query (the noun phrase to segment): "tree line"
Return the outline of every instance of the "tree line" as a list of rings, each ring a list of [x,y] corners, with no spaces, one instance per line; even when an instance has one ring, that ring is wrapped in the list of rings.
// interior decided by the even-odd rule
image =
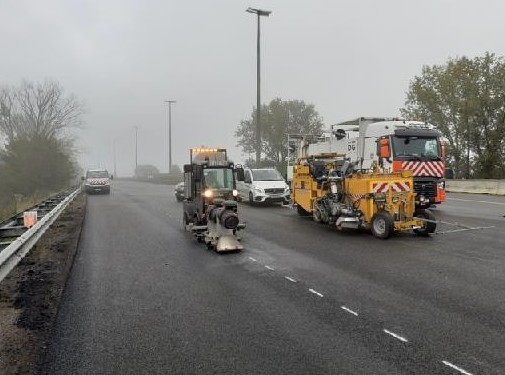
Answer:
[[[66,95],[62,87],[56,81],[48,81],[41,83],[35,83],[24,81],[18,86],[0,86],[0,208],[12,202],[14,195],[32,196],[37,195],[43,195],[66,188],[76,176],[79,170],[75,158],[74,139],[71,134],[70,129],[81,125],[81,117],[83,113],[83,104],[73,95]]]
[[[444,137],[447,147],[447,165],[454,170],[456,178],[505,178],[505,63],[503,58],[488,52],[472,59],[467,57],[451,58],[444,64],[422,67],[421,74],[412,79],[406,94],[405,107],[400,109],[402,116],[408,119],[425,121],[436,125]],[[253,166],[274,165],[282,172],[286,170],[286,157],[288,153],[288,134],[320,134],[324,126],[323,121],[313,105],[300,100],[284,101],[277,97],[267,105],[261,107],[261,149],[263,157],[259,164],[249,157],[248,163]],[[251,154],[256,151],[256,110],[252,110],[251,118],[240,121],[235,134],[244,153]]]

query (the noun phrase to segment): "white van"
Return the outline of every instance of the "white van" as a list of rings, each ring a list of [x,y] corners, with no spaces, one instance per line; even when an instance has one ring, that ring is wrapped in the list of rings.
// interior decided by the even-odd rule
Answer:
[[[290,199],[290,189],[281,174],[274,168],[251,169],[247,168],[241,169],[240,167],[237,171],[237,180],[236,184],[240,200],[248,200],[251,205],[257,203],[270,203],[279,202],[283,204],[288,204]]]
[[[110,194],[110,180],[112,177],[107,170],[103,169],[90,169],[86,171],[86,176],[81,178],[85,181],[84,182],[85,190],[87,194],[96,193],[101,193]]]

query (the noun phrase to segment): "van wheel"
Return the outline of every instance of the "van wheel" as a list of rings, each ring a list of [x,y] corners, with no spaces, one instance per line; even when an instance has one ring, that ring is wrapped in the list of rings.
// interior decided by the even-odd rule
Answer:
[[[394,222],[392,216],[387,212],[383,211],[379,211],[372,217],[371,222],[371,230],[373,235],[378,238],[382,239],[386,239],[390,237],[393,232],[394,228]]]
[[[250,191],[248,196],[250,205],[253,206],[255,204],[252,192],[251,193]]]

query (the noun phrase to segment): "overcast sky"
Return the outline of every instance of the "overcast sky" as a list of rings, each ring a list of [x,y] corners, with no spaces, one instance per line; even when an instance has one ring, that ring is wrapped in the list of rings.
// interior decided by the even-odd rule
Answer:
[[[138,163],[155,165],[163,172],[168,171],[168,107],[164,100],[177,100],[172,106],[172,162],[181,166],[189,160],[188,149],[196,146],[227,147],[236,163],[246,158],[236,146],[235,130],[240,121],[249,117],[256,102],[256,16],[244,11],[249,7],[271,10],[272,15],[261,18],[262,104],[279,97],[285,100],[298,99],[313,104],[327,125],[361,116],[397,116],[404,103],[410,80],[421,73],[422,65],[444,64],[448,58],[481,56],[487,51],[505,56],[505,2],[501,0],[422,0],[365,0],[361,1],[309,0],[248,1],[234,0],[106,0],[84,1],[60,0],[0,0],[0,85],[19,85],[23,79],[31,81],[55,80],[86,103],[85,127],[77,132],[82,153],[78,156],[83,168],[101,166],[113,171],[115,143],[118,175],[132,175],[135,163],[135,126],[138,126]]]

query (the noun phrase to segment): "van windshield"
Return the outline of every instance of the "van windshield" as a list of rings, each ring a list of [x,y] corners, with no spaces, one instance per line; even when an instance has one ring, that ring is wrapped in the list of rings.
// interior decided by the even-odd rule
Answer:
[[[87,174],[87,178],[109,178],[108,172],[106,171],[88,171]]]
[[[257,181],[280,181],[284,180],[282,176],[277,170],[273,169],[259,169],[257,170],[252,170],[253,179]]]

